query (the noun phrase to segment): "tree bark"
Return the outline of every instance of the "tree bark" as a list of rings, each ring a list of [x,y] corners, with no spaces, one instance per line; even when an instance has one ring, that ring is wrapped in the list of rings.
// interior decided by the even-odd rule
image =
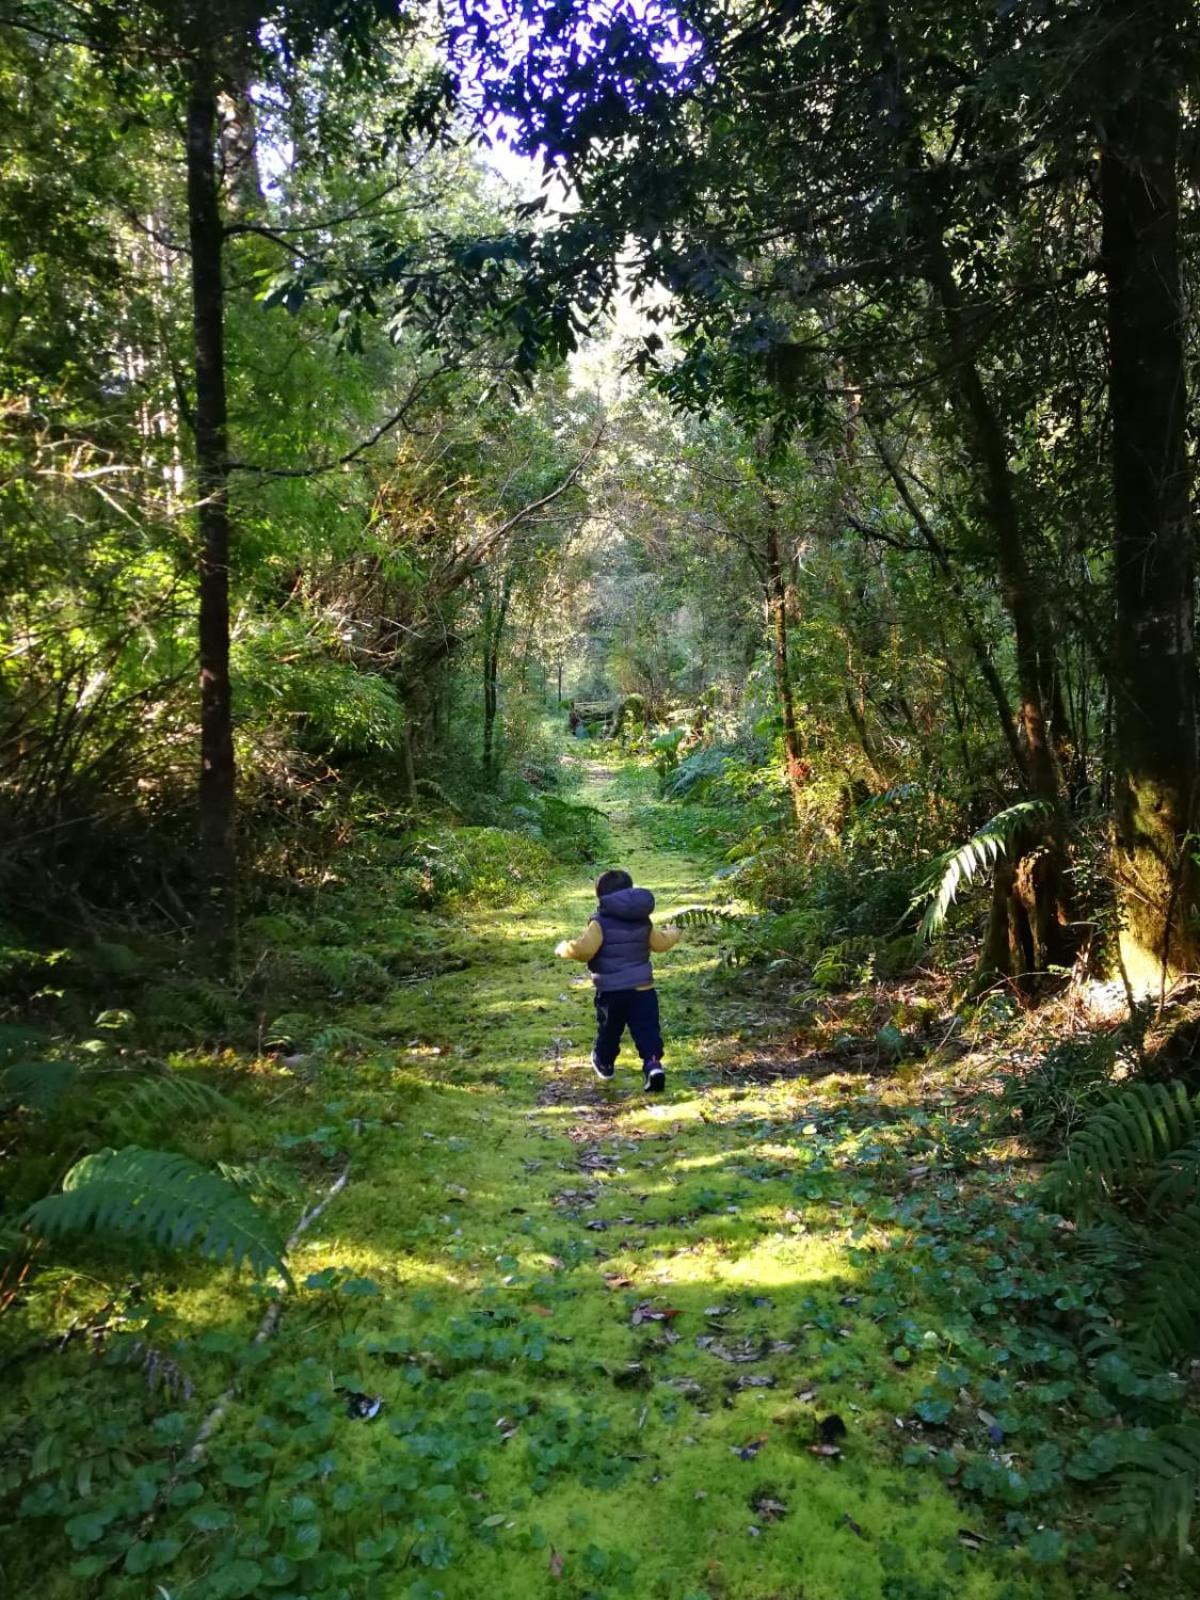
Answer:
[[[1132,51],[1116,66],[1132,89],[1103,119],[1100,176],[1103,268],[1106,280],[1115,503],[1116,681],[1114,687],[1116,876],[1123,909],[1122,954],[1130,985],[1143,993],[1199,966],[1195,922],[1199,883],[1193,856],[1197,779],[1197,722],[1194,629],[1194,536],[1189,509],[1190,477],[1185,444],[1186,398],[1178,228],[1179,91],[1170,57],[1181,8],[1176,0],[1134,5],[1127,0],[1118,8],[1126,43],[1147,41],[1141,61]]]
[[[195,395],[194,418],[199,545],[199,644],[201,739],[198,801],[200,900],[197,923],[213,957],[222,964],[232,959],[236,924],[235,769],[229,663],[230,649],[229,592],[230,531],[223,286],[223,234],[216,165],[216,72],[211,56],[202,44],[193,64],[186,114],[186,168],[193,318]]]
[[[498,668],[502,638],[510,596],[506,583],[494,608],[489,599],[484,608],[483,646],[484,709],[482,755],[485,778],[489,781],[495,776],[496,764],[495,733],[498,711]]]

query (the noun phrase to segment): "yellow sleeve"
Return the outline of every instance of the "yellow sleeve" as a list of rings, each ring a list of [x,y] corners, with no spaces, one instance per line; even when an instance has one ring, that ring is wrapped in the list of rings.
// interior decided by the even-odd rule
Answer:
[[[555,952],[559,957],[585,962],[590,960],[600,950],[603,940],[603,932],[599,921],[590,921],[583,933],[573,940],[560,942]]]
[[[652,952],[661,953],[668,951],[677,944],[681,936],[681,930],[672,924],[668,924],[660,928],[652,927],[650,937],[650,948]]]

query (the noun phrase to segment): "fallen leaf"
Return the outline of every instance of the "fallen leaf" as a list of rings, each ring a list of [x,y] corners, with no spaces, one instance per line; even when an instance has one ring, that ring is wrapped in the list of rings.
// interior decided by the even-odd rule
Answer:
[[[815,1443],[808,1446],[808,1452],[820,1457],[835,1458],[841,1457],[842,1453],[841,1448],[833,1444]]]
[[[631,1277],[623,1274],[606,1274],[603,1281],[607,1287],[614,1290],[626,1288],[632,1286],[634,1281]]]
[[[564,1558],[562,1553],[552,1547],[550,1553],[548,1570],[551,1577],[557,1579],[563,1577],[564,1565]]]

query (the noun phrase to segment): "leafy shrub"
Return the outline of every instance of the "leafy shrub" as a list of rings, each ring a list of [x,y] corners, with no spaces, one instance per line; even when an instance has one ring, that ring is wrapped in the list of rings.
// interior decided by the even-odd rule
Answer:
[[[538,814],[538,832],[557,860],[568,862],[591,862],[597,860],[604,851],[609,836],[605,815],[594,807],[569,802],[557,796],[548,794],[541,798]]]
[[[729,759],[729,752],[721,746],[709,746],[696,750],[685,758],[665,776],[662,787],[663,797],[674,800],[695,800],[703,798],[722,775]]]
[[[998,1102],[1002,1122],[1018,1129],[1031,1143],[1044,1148],[1056,1148],[1073,1135],[1092,1113],[1101,1107],[1110,1096],[1114,1072],[1129,1044],[1123,1032],[1119,1031],[1068,1039],[1056,1044],[1040,1061],[1026,1071],[1014,1071],[1006,1081]]]
[[[511,903],[545,880],[552,865],[549,849],[539,840],[496,827],[443,828],[413,837],[407,848],[405,862],[395,874],[394,889],[401,904],[430,908],[453,900],[500,905]]]
[[[256,993],[303,1000],[317,997],[346,999],[352,1002],[365,1003],[381,1000],[391,991],[393,980],[383,965],[366,951],[344,947],[314,946],[307,948],[283,948],[265,952],[256,967],[252,986]]]

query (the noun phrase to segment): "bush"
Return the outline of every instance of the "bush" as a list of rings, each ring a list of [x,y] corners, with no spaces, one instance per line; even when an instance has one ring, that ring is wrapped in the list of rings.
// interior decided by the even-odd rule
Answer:
[[[1124,1028],[1101,1034],[1090,1034],[1068,1039],[1054,1046],[1039,1062],[1025,1072],[1014,1072],[1007,1080],[998,1101],[1002,1124],[1017,1130],[1034,1145],[1044,1149],[1057,1149],[1110,1097],[1115,1070],[1131,1043]]]
[[[555,795],[544,795],[538,809],[538,832],[557,860],[569,863],[595,861],[604,853],[609,836],[604,814],[593,807],[569,802]]]
[[[694,751],[664,777],[662,792],[665,798],[676,800],[698,800],[706,797],[716,782],[723,774],[731,753],[720,746],[711,746]]]
[[[546,845],[537,839],[496,827],[441,828],[413,838],[407,848],[407,858],[392,880],[400,904],[429,908],[452,901],[506,905],[546,880],[553,861]]]

